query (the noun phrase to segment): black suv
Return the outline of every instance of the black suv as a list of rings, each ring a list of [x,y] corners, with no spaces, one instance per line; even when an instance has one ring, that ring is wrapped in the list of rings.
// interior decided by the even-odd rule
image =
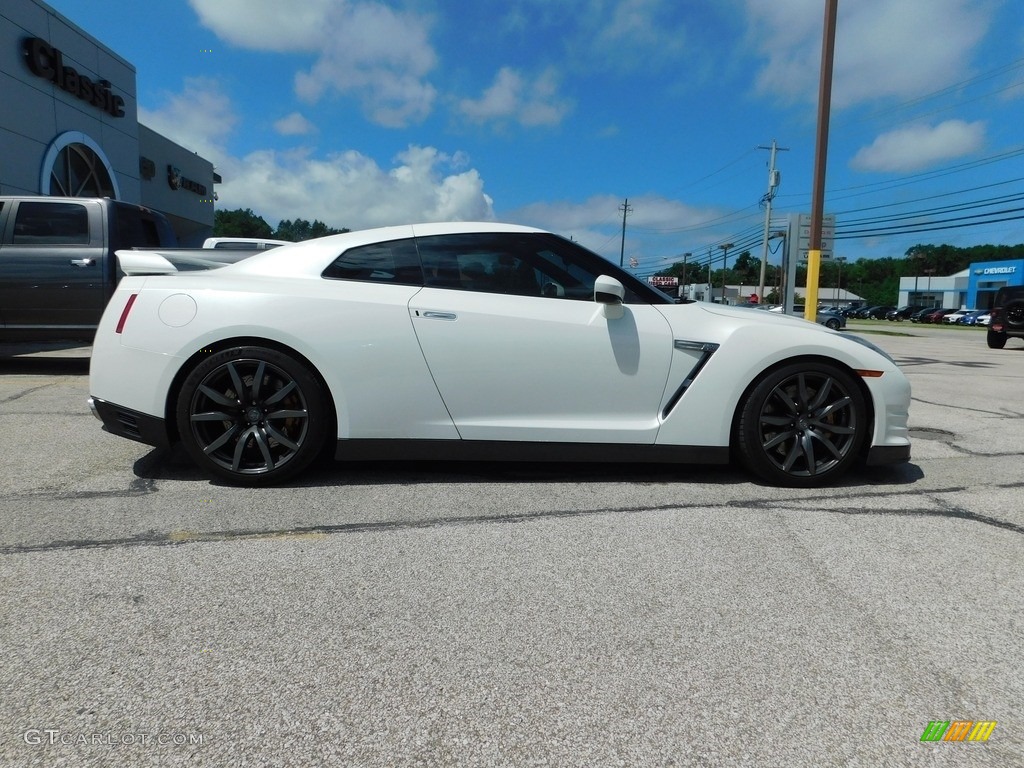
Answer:
[[[1003,349],[1009,337],[1024,338],[1024,286],[1018,287],[1004,287],[999,289],[996,295],[992,311],[991,320],[988,328],[987,341],[989,347],[995,349]]]

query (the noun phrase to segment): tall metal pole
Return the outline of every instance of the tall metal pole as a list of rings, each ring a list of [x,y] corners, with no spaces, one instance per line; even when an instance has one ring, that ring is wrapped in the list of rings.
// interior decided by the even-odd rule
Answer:
[[[622,234],[620,250],[620,267],[623,267],[624,259],[624,246],[627,214],[631,212],[632,210],[628,203],[628,198],[626,198],[624,202],[620,207],[620,209],[623,213],[622,228]]]
[[[779,176],[775,167],[776,155],[777,151],[788,151],[788,148],[779,148],[774,137],[770,147],[758,147],[758,149],[770,149],[769,176],[768,190],[765,196],[766,207],[762,248],[762,254],[758,292],[759,300],[763,300],[766,277],[766,271],[769,249],[769,231],[772,205],[772,201],[775,195],[775,190],[779,183]]]
[[[808,258],[807,291],[804,318],[815,322],[818,300],[818,290],[821,256],[823,214],[832,80],[836,21],[838,0],[826,0],[819,91],[818,118],[811,213],[811,226]]]

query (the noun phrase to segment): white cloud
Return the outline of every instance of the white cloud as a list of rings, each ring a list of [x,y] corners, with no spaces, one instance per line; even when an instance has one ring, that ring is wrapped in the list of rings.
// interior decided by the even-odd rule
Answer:
[[[557,96],[558,82],[554,70],[548,69],[531,82],[513,68],[505,67],[498,72],[492,85],[477,100],[465,99],[459,102],[459,111],[474,122],[501,122],[514,121],[525,127],[559,124],[571,108],[569,102]]]
[[[162,106],[154,110],[140,109],[140,118],[147,126],[214,162],[224,181],[218,185],[219,209],[251,208],[273,225],[283,219],[318,219],[333,227],[357,229],[395,224],[430,221],[489,220],[494,218],[492,199],[484,192],[484,181],[463,152],[446,154],[433,147],[410,146],[397,156],[389,169],[380,167],[373,159],[353,149],[318,158],[309,148],[283,152],[267,149],[234,158],[225,147],[238,121],[230,101],[214,80],[200,78],[188,80],[182,93],[169,95]]]
[[[306,118],[298,112],[294,112],[278,120],[274,124],[274,129],[280,134],[285,136],[308,135],[316,132],[316,127]]]
[[[859,0],[839,4],[834,61],[832,105],[841,108],[880,97],[907,98],[930,92],[963,78],[971,50],[982,38],[990,21],[990,3],[971,0]],[[778,96],[793,102],[815,102],[817,98],[823,17],[821,0],[776,0],[770,4],[759,0],[746,0],[749,23],[748,39],[759,49],[766,62],[756,78],[756,87],[762,94]]]
[[[316,56],[313,65],[295,75],[295,91],[300,98],[311,103],[332,94],[353,96],[360,101],[368,118],[382,126],[403,127],[423,120],[430,114],[437,91],[426,79],[437,63],[437,57],[429,39],[430,18],[410,12],[397,11],[381,3],[340,0],[304,0],[300,4],[266,0],[190,0],[201,21],[225,40],[245,48],[283,52],[307,52]]]
[[[285,3],[278,0],[188,0],[203,25],[215,32],[223,40],[244,48],[274,51],[316,51],[321,45],[325,35],[324,22],[332,7],[339,5],[337,0],[305,0],[295,3]]]
[[[222,165],[223,184],[218,186],[221,208],[252,208],[273,224],[282,219],[294,218],[319,219],[330,226],[355,229],[425,221],[489,220],[494,218],[492,200],[484,191],[483,180],[475,169],[459,170],[460,157],[446,155],[431,147],[410,147],[398,156],[390,169],[382,168],[370,158],[356,151],[349,151],[318,158],[306,149],[289,152],[259,151],[240,159],[232,159]]]
[[[878,172],[907,172],[921,170],[941,162],[971,154],[982,148],[985,142],[985,123],[979,122],[968,123],[961,120],[949,120],[933,127],[924,125],[902,128],[879,136],[870,146],[862,148],[851,161],[850,165],[854,170]]]
[[[177,143],[218,164],[218,158],[223,155],[225,141],[239,121],[230,100],[216,80],[201,77],[186,79],[183,92],[176,94],[167,94],[163,105],[154,110],[139,107],[139,122]]]

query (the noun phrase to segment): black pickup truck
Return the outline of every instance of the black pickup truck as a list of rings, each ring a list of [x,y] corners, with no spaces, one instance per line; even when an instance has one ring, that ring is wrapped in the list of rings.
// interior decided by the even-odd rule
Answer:
[[[103,198],[29,197],[0,196],[0,342],[74,341],[91,342],[101,315],[120,277],[115,252],[120,249],[176,246],[177,240],[169,222],[159,213],[143,207]]]
[[[283,241],[248,238],[211,238],[203,249],[180,248],[169,222],[162,214],[144,207],[104,198],[34,197],[0,197],[0,343],[39,342],[91,342],[104,309],[123,274],[153,274],[215,268],[244,259],[265,249],[287,244]]]

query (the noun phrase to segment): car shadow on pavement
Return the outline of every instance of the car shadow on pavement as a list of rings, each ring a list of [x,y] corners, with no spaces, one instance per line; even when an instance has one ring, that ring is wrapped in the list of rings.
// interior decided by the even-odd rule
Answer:
[[[349,463],[321,458],[296,478],[281,487],[310,488],[353,486],[388,486],[446,484],[468,485],[479,484],[567,484],[612,483],[702,485],[730,486],[740,484],[765,485],[736,465],[611,464],[567,462],[517,462],[381,461]],[[148,480],[197,481],[230,488],[228,483],[209,477],[195,466],[179,443],[171,448],[155,448],[135,462],[133,468],[135,476]],[[910,485],[923,478],[922,470],[912,463],[891,466],[855,468],[836,485],[841,488]]]
[[[86,376],[89,372],[89,357],[28,356],[26,357],[0,357],[0,375],[35,375],[58,376]]]

